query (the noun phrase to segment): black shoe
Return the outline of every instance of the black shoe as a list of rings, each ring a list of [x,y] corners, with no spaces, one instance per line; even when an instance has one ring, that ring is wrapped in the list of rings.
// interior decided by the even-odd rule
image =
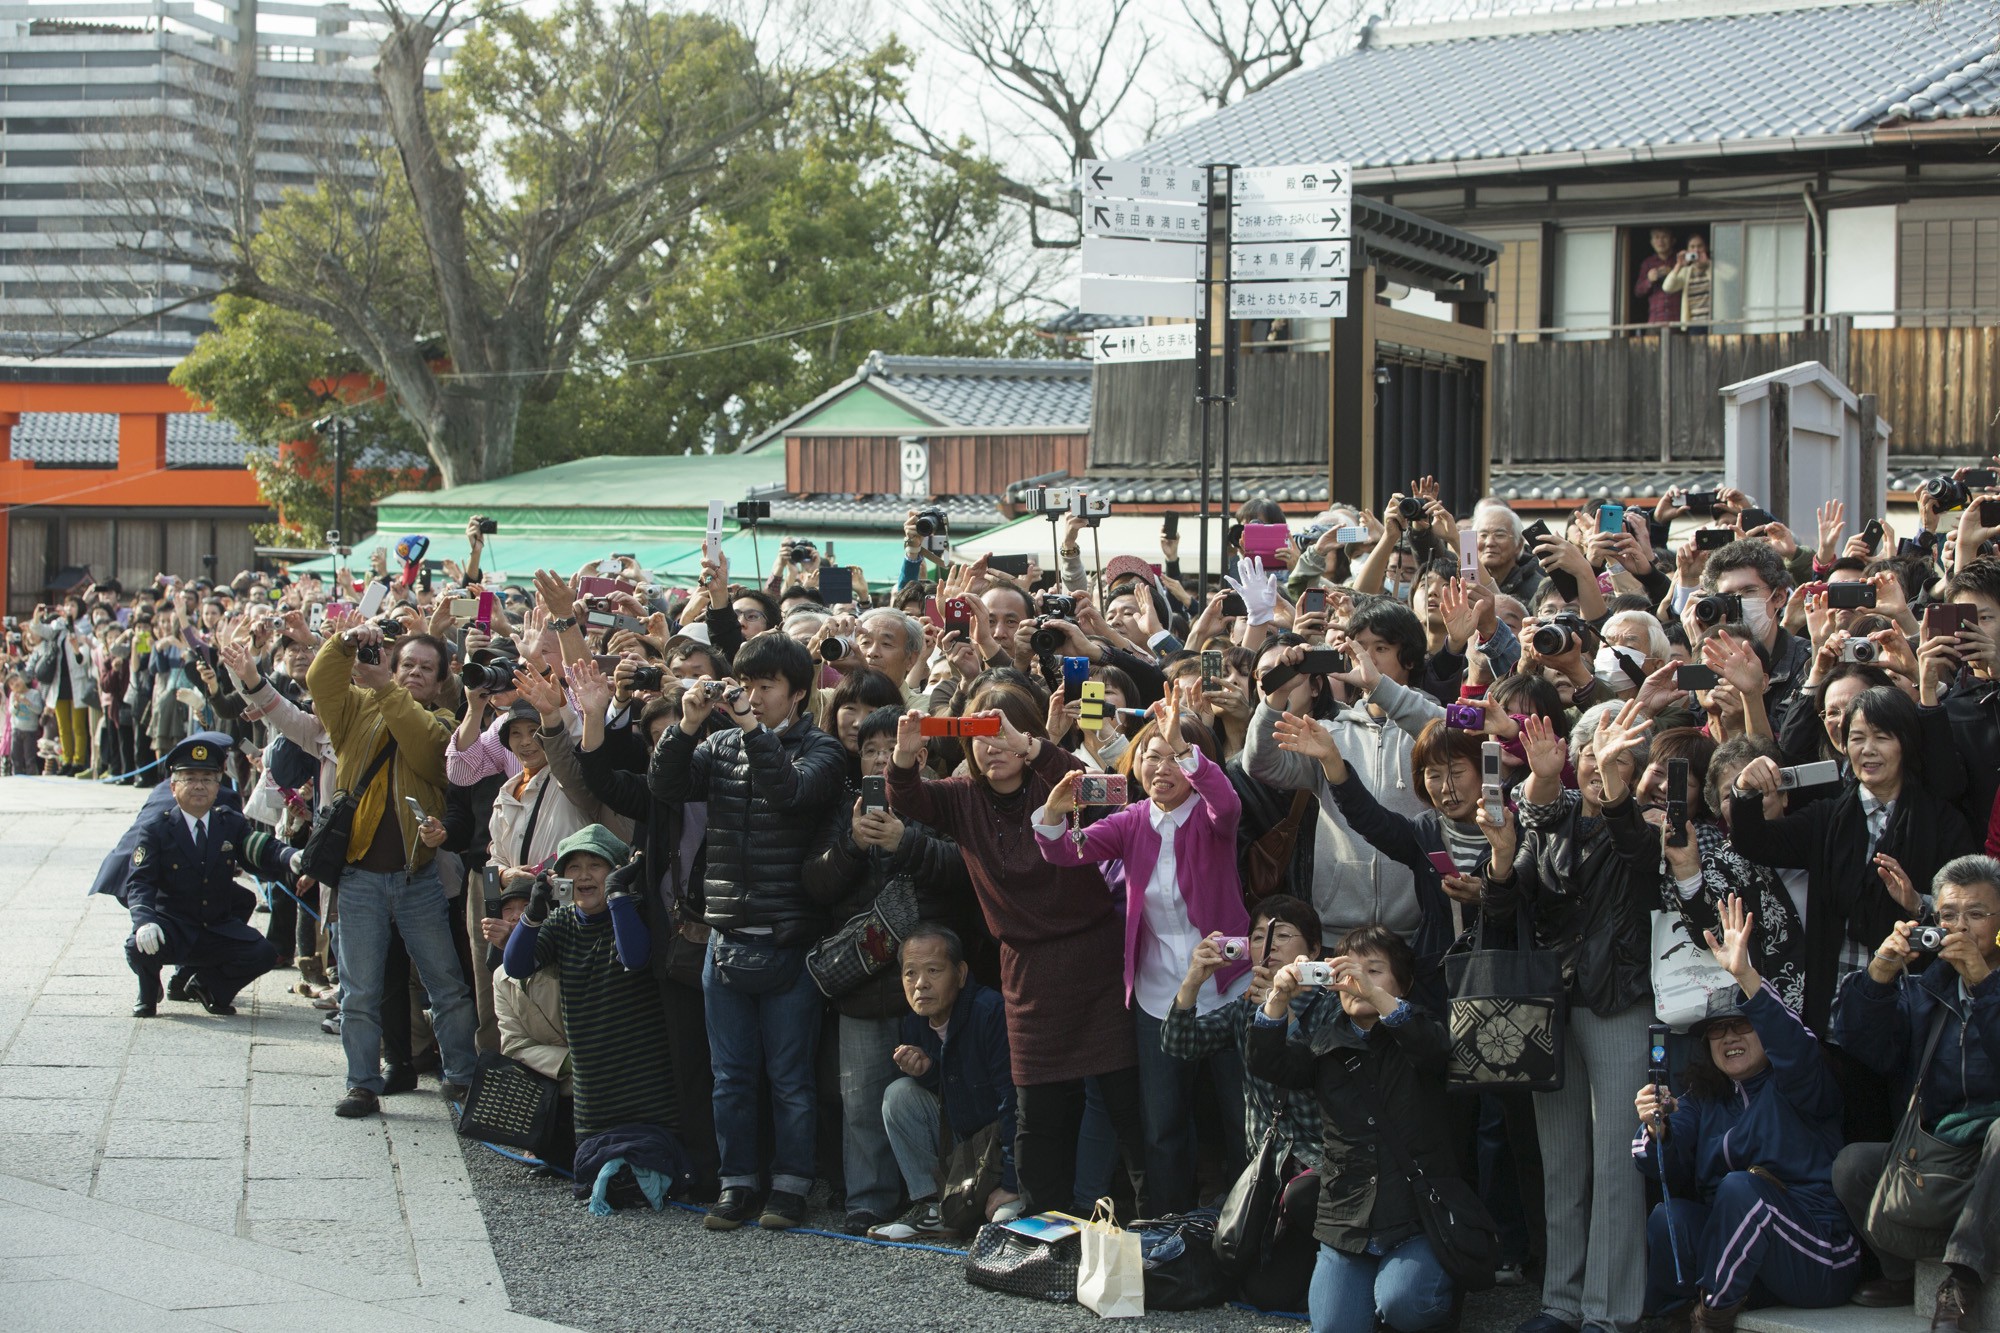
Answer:
[[[1934,1310],[1929,1327],[1931,1333],[1974,1333],[1977,1327],[1977,1315],[1981,1290],[1980,1284],[1965,1281],[1954,1273],[1941,1281],[1936,1294]]]
[[[440,1097],[448,1103],[454,1103],[463,1104],[468,1096],[469,1090],[466,1084],[441,1079],[439,1086]]]
[[[411,1091],[417,1087],[417,1073],[411,1066],[391,1064],[385,1067],[385,1084],[381,1095],[386,1096]]]
[[[843,1225],[844,1234],[855,1236],[867,1236],[872,1228],[887,1224],[892,1220],[865,1209],[847,1211]]]
[[[724,1188],[716,1202],[710,1206],[704,1218],[704,1227],[710,1230],[723,1231],[737,1229],[757,1216],[755,1192],[746,1186]]]
[[[1566,1322],[1547,1312],[1541,1312],[1516,1327],[1514,1333],[1579,1333],[1577,1327]]]
[[[1900,1280],[1883,1277],[1860,1284],[1850,1295],[1850,1304],[1871,1308],[1896,1308],[1911,1306],[1914,1300],[1914,1278]]]
[[[347,1090],[346,1095],[335,1104],[335,1114],[342,1118],[360,1118],[377,1113],[380,1109],[378,1096],[375,1092],[362,1088],[352,1088]]]
[[[233,1005],[216,999],[199,979],[191,976],[186,985],[188,998],[198,1001],[207,1012],[213,1015],[232,1016],[238,1012]]]
[[[157,1004],[147,1000],[141,1000],[134,1004],[131,1012],[134,1018],[150,1018],[157,1015]]]
[[[764,1229],[783,1230],[795,1228],[803,1225],[806,1212],[806,1200],[802,1195],[788,1191],[772,1190],[758,1220],[758,1225]]]
[[[191,973],[177,970],[169,979],[166,993],[169,1000],[186,1003],[191,998],[187,988]]]

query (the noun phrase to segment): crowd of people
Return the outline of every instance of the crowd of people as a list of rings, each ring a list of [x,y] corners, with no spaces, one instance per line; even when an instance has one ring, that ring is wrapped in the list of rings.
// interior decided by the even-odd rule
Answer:
[[[1436,1182],[1461,1182],[1497,1235],[1493,1280],[1541,1283],[1541,1310],[1519,1333],[1631,1330],[1649,1313],[1728,1330],[1746,1305],[1909,1305],[1916,1259],[1944,1259],[1932,1329],[1973,1329],[2000,1210],[2000,670],[2000,570],[1983,476],[1926,486],[1912,538],[1830,502],[1800,535],[1735,490],[1583,504],[1553,527],[1487,498],[1455,514],[1426,478],[1374,513],[1338,506],[1303,526],[1253,499],[1229,532],[1227,584],[1201,594],[1163,531],[1159,558],[1083,562],[1084,516],[1069,518],[1048,576],[962,559],[912,512],[901,580],[879,591],[790,540],[767,579],[740,583],[715,551],[693,590],[662,590],[627,556],[509,586],[483,577],[479,520],[464,563],[392,557],[337,575],[101,584],[8,628],[12,771],[121,777],[172,794],[131,859],[135,1012],[184,995],[222,1013],[254,965],[288,967],[345,1049],[344,1117],[367,1117],[431,1068],[454,1101],[497,1051],[559,1090],[540,1158],[580,1169],[616,1144],[670,1138],[710,1230],[798,1227],[821,1180],[852,1234],[924,1242],[1112,1197],[1122,1220],[1186,1214],[1274,1160],[1286,1194],[1236,1275],[1264,1308],[1309,1309],[1315,1329],[1449,1327],[1468,1284]],[[159,862],[210,844],[212,819],[268,895],[265,941],[173,915]],[[1548,962],[1557,1020],[1522,1037],[1494,996],[1467,995],[1456,961],[1505,949]],[[1692,939],[1710,953],[1704,1001],[1669,1030],[1660,938]],[[1902,1148],[1963,1187],[1911,1204]],[[1552,1077],[1507,1077],[1540,1044]]]

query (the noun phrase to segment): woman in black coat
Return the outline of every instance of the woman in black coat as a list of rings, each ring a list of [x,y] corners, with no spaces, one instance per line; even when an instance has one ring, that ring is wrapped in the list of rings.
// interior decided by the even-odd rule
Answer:
[[[1250,1073],[1280,1087],[1315,1090],[1322,1114],[1325,1160],[1314,1235],[1321,1248],[1310,1287],[1309,1310],[1314,1333],[1370,1328],[1378,1320],[1400,1333],[1436,1328],[1451,1318],[1455,1292],[1418,1219],[1416,1190],[1398,1160],[1412,1160],[1426,1175],[1444,1178],[1457,1174],[1443,1108],[1449,1038],[1441,1022],[1402,997],[1413,982],[1416,957],[1397,933],[1379,924],[1352,929],[1340,942],[1332,965],[1342,1016],[1307,1035],[1287,1038],[1290,1003],[1302,986],[1297,962],[1280,969],[1247,1037],[1246,1067]]]
[[[1766,818],[1764,795],[1779,789],[1779,767],[1767,757],[1745,765],[1731,789],[1731,842],[1752,863],[1807,871],[1805,1022],[1815,1033],[1828,1033],[1833,998],[1840,978],[1867,965],[1874,949],[1902,920],[1928,918],[1929,906],[1915,886],[1930,885],[1939,866],[1981,848],[1956,808],[1925,784],[1925,737],[1916,704],[1894,687],[1874,687],[1849,702],[1840,728],[1850,777],[1841,793],[1778,819]],[[1857,1062],[1836,1056],[1832,1062],[1846,1098],[1848,1139],[1887,1140],[1891,1119],[1887,1085]]]

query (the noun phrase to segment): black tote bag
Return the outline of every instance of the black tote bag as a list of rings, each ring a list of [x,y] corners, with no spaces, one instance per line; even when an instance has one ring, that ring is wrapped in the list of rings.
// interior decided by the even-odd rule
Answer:
[[[1447,1072],[1447,1089],[1461,1094],[1510,1090],[1558,1091],[1564,1083],[1567,1000],[1560,959],[1554,951],[1536,948],[1531,917],[1525,905],[1518,915],[1514,948],[1486,947],[1484,915],[1471,932],[1469,946],[1454,945],[1444,958],[1451,1042]]]

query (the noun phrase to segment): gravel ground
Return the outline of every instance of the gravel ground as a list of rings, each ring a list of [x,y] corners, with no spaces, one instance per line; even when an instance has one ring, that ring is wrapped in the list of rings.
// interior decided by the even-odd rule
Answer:
[[[1014,1330],[1082,1330],[1098,1323],[1096,1316],[1078,1306],[1057,1306],[986,1291],[966,1283],[957,1256],[746,1228],[723,1235],[704,1231],[698,1214],[671,1207],[661,1213],[625,1210],[601,1219],[570,1198],[567,1181],[533,1178],[527,1168],[464,1140],[468,1170],[514,1310],[594,1332],[763,1329],[879,1332],[890,1309],[899,1332],[987,1327]],[[1227,1307],[1123,1320],[1121,1328],[1300,1333],[1302,1322]],[[1486,1292],[1468,1300],[1460,1333],[1508,1333],[1537,1308],[1535,1287]],[[837,1231],[841,1218],[820,1206],[824,1194],[816,1194],[809,1224]]]

